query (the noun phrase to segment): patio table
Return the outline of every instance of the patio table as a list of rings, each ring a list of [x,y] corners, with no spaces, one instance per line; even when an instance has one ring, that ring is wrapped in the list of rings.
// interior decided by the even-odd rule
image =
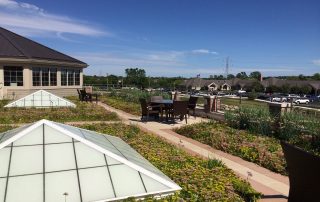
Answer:
[[[163,111],[165,111],[166,117],[166,122],[168,122],[168,112],[171,108],[172,110],[173,100],[168,99],[164,99],[162,100],[152,101],[151,104],[160,105],[164,106],[163,107],[161,113],[161,119],[163,119]]]

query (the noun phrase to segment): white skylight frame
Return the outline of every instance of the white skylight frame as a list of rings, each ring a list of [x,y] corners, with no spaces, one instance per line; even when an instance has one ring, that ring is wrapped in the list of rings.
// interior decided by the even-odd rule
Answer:
[[[150,192],[140,194],[124,196],[108,199],[97,201],[96,202],[108,201],[119,200],[124,199],[129,197],[142,198],[146,196],[152,195],[156,198],[159,198],[168,195],[172,194],[173,192],[181,190],[181,187],[176,184],[172,181],[170,181],[160,176],[155,173],[148,170],[128,160],[123,157],[113,153],[76,134],[64,128],[53,122],[46,120],[40,120],[21,131],[16,134],[3,142],[0,142],[0,149],[4,148],[17,140],[23,137],[35,129],[43,125],[46,125],[78,141],[89,147],[94,149],[100,152],[105,155],[110,157],[149,177],[166,186],[170,189],[160,191]],[[84,129],[77,128],[81,130],[86,130]]]
[[[32,93],[8,104],[3,107],[7,108],[16,107],[28,108],[33,107],[38,108],[42,108],[59,107],[71,107],[75,108],[76,106],[75,104],[70,101],[66,99],[53,94],[47,91],[43,90],[39,90],[37,91]],[[27,105],[22,106],[15,104],[18,103],[33,95],[37,94],[40,93],[41,93],[42,96],[43,93],[48,95],[58,100],[60,100],[66,104],[62,105],[54,105],[50,106],[34,105],[27,106]]]

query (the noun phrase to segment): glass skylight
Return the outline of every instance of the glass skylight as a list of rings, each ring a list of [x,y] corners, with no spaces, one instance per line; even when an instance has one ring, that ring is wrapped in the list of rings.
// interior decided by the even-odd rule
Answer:
[[[0,134],[0,138],[5,138],[5,142],[0,140],[0,201],[13,202],[20,202],[29,201],[38,202],[42,201],[49,202],[64,201],[65,197],[64,193],[67,193],[66,201],[75,202],[104,201],[115,200],[130,197],[142,197],[148,195],[152,195],[159,196],[173,193],[181,188],[129,146],[119,138],[53,122],[43,120],[27,126]]]
[[[6,105],[5,107],[34,107],[38,108],[55,107],[76,107],[76,105],[68,100],[55,95],[44,90],[39,90],[18,100],[14,101],[13,102]]]

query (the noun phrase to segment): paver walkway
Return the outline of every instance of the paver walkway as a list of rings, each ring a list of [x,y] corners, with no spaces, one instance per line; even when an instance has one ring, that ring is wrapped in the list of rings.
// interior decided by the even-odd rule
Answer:
[[[184,121],[173,124],[166,124],[155,122],[141,122],[139,117],[122,111],[109,106],[100,102],[98,104],[109,111],[116,112],[123,121],[127,124],[132,124],[136,125],[141,129],[145,131],[150,132],[161,137],[183,149],[189,153],[199,155],[205,158],[213,158],[221,160],[227,167],[231,169],[241,177],[248,180],[253,187],[258,191],[264,194],[262,201],[288,201],[285,199],[288,195],[289,187],[289,182],[288,177],[272,172],[255,164],[242,159],[212,148],[209,146],[173,132],[172,129],[175,127],[179,127],[185,125]],[[207,119],[190,117],[188,120],[188,124],[197,123],[203,121],[208,121]]]

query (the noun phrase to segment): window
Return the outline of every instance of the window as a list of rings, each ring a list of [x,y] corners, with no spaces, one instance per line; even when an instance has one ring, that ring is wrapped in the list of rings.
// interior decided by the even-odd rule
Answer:
[[[42,86],[49,86],[49,69],[47,68],[42,68]]]
[[[80,85],[80,73],[81,71],[79,70],[75,70],[75,85]]]
[[[80,85],[80,74],[81,70],[75,69],[62,69],[61,72],[61,85],[64,86],[69,86]]]
[[[51,68],[50,71],[50,86],[57,86],[57,68]]]
[[[44,68],[34,67],[36,68],[32,68],[32,74],[33,82],[33,86],[56,86],[57,84],[57,68]]]
[[[61,72],[61,85],[63,86],[67,86],[68,82],[67,81],[67,69],[62,69]]]
[[[7,86],[23,86],[23,67],[4,66],[4,85]]]
[[[41,69],[39,68],[33,68],[32,70],[33,86],[41,86]]]
[[[68,69],[68,86],[73,86],[74,84],[74,70],[72,69]]]

